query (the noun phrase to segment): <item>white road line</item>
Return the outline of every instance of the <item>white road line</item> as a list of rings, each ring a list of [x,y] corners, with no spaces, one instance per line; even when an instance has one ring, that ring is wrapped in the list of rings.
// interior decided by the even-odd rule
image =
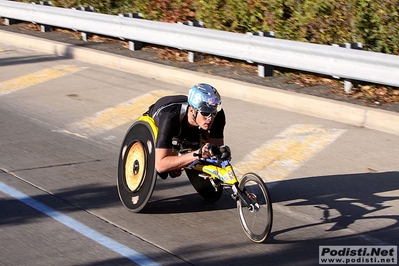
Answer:
[[[6,194],[41,212],[59,222],[81,234],[90,239],[115,252],[140,265],[159,265],[159,264],[150,259],[134,250],[110,238],[105,236],[93,229],[79,222],[74,219],[55,210],[45,205],[15,189],[12,187],[0,182],[0,191]]]

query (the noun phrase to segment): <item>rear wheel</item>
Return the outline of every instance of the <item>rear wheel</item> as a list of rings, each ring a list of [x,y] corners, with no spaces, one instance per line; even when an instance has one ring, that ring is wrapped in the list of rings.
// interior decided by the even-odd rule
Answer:
[[[242,197],[237,202],[237,206],[242,227],[246,235],[254,242],[260,243],[265,241],[271,231],[273,218],[272,204],[268,190],[262,179],[257,174],[251,173],[246,173],[243,177],[238,186],[242,193]]]
[[[155,168],[155,157],[154,134],[149,124],[143,121],[137,121],[131,126],[126,135],[122,145],[119,157],[118,170],[117,187],[120,199],[124,206],[129,210],[133,212],[138,212],[142,210],[149,200],[153,192],[155,186],[157,175]]]

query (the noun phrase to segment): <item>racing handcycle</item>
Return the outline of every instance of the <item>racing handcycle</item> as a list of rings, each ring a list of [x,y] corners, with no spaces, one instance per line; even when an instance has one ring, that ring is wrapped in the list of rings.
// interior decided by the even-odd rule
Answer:
[[[184,168],[186,174],[190,182],[199,195],[207,201],[212,202],[218,201],[224,191],[229,191],[231,196],[236,202],[240,221],[244,232],[253,242],[260,243],[265,241],[271,231],[273,219],[272,202],[267,186],[256,173],[246,173],[239,180],[235,173],[229,159],[222,160],[219,155],[213,158],[199,159]],[[154,189],[157,178],[157,172],[155,168],[155,143],[158,133],[158,129],[153,119],[147,115],[143,115],[130,127],[125,136],[119,154],[117,185],[119,197],[123,205],[131,212],[140,212],[146,205],[150,199]],[[182,141],[175,139],[177,145],[184,146]],[[190,149],[181,149],[180,153],[191,152]]]

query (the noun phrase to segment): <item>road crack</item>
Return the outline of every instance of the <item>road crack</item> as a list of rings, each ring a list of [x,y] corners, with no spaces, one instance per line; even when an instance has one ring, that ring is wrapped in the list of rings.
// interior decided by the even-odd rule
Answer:
[[[103,160],[99,159],[95,159],[95,160],[82,161],[78,162],[73,162],[58,164],[49,165],[39,166],[35,167],[27,168],[16,169],[11,172],[17,172],[33,170],[43,169],[47,169],[57,167],[70,166],[77,165],[94,162],[100,162]]]

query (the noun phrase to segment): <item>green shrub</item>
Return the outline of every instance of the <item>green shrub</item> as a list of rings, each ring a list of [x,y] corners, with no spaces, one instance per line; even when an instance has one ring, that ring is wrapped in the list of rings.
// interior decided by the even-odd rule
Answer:
[[[357,33],[365,43],[365,46],[369,49],[374,51],[386,53],[399,54],[399,18],[398,14],[399,10],[399,1],[395,0],[381,1],[359,0],[357,7],[357,15],[356,19],[357,29]]]
[[[93,6],[97,12],[112,14],[141,12],[146,19],[159,21],[172,22],[186,21],[195,19],[203,22],[207,28],[242,33],[260,31],[274,31],[277,38],[331,45],[335,43],[354,42],[362,42],[366,50],[399,55],[399,0],[384,0],[380,1],[368,0],[263,0],[174,0],[137,0],[133,1],[125,0],[53,0],[53,5],[67,8],[81,6]]]

